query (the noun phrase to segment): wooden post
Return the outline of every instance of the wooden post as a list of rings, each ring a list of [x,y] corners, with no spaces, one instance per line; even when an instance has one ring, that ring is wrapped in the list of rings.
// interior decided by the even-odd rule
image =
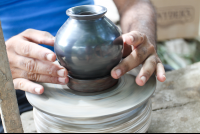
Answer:
[[[23,133],[23,130],[18,106],[16,96],[16,92],[14,88],[13,81],[11,73],[8,59],[6,49],[5,43],[1,26],[1,21],[0,24],[0,103],[1,117],[5,133]]]

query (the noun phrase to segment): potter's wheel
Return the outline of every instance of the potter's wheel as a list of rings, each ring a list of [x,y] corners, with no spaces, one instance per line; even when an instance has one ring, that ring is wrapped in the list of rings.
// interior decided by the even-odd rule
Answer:
[[[41,95],[37,95],[26,93],[27,98],[30,103],[34,106],[34,114],[36,126],[38,132],[146,132],[148,128],[151,121],[151,105],[150,98],[154,92],[156,85],[156,81],[155,77],[151,77],[147,83],[142,87],[138,86],[135,82],[135,76],[127,74],[121,78],[117,85],[110,89],[102,92],[96,93],[84,93],[76,92],[71,90],[66,86],[59,85],[53,84],[41,84],[45,87],[45,92]]]

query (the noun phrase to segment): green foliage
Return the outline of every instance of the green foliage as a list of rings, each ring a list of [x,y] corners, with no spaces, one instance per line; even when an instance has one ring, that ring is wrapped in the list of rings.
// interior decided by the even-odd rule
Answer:
[[[178,69],[186,67],[186,66],[200,61],[200,38],[197,38],[193,39],[178,40],[173,40],[169,41],[157,42],[157,51],[158,55],[163,63],[166,64],[171,65],[174,69]],[[170,46],[169,44],[170,41]],[[171,47],[170,49],[168,48]],[[174,43],[172,42],[174,41]],[[168,46],[167,44],[168,42]]]

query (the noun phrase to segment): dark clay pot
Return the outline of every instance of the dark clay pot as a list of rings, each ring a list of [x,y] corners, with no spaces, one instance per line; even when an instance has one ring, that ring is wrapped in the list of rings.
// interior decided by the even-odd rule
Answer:
[[[84,79],[82,80],[91,79],[102,78],[110,75],[111,70],[119,63],[122,57],[123,43],[120,32],[116,26],[106,17],[103,15],[108,11],[105,7],[93,5],[85,5],[72,8],[66,11],[69,18],[60,29],[57,34],[54,49],[55,47],[55,52],[57,56],[59,63],[63,66],[69,71],[69,75],[74,78],[79,79]]]

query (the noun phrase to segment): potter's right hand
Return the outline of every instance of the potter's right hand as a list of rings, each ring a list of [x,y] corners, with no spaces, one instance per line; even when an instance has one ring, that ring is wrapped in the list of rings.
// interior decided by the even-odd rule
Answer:
[[[41,94],[44,92],[44,88],[39,84],[33,82],[31,81],[49,83],[62,84],[66,84],[69,80],[67,76],[68,72],[67,71],[64,67],[57,65],[53,63],[56,59],[56,55],[50,50],[39,45],[37,44],[43,44],[51,46],[55,45],[54,44],[54,38],[50,33],[31,29],[29,29],[9,39],[6,43],[7,52],[11,70],[15,89],[19,89],[36,94]]]

